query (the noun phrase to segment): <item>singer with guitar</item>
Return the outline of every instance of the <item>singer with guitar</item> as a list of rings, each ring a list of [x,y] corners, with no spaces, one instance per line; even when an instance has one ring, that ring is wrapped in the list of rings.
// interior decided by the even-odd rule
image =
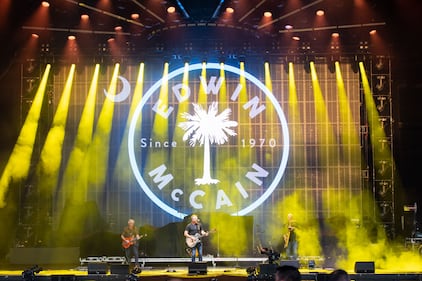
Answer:
[[[198,216],[194,214],[192,215],[191,216],[191,221],[186,227],[184,233],[185,238],[186,236],[186,241],[187,245],[191,248],[192,262],[195,262],[196,254],[198,250],[198,260],[202,262],[202,246],[201,237],[206,236],[208,236],[208,232],[204,231],[201,224],[199,223]]]
[[[129,219],[127,225],[123,230],[123,231],[121,235],[122,243],[122,247],[124,248],[126,260],[129,265],[130,261],[132,256],[133,255],[135,259],[135,270],[140,268],[139,267],[139,256],[138,241],[141,237],[138,232],[138,230],[133,219]]]
[[[293,214],[289,213],[287,216],[287,223],[285,224],[287,229],[286,233],[283,235],[284,241],[284,247],[286,251],[286,257],[289,259],[296,260],[298,257],[298,245],[296,229],[297,225],[293,218]]]

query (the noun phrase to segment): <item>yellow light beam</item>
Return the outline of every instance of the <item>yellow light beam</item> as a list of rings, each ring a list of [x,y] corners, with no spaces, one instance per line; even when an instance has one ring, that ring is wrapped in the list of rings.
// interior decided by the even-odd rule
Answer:
[[[72,195],[73,189],[76,185],[81,167],[81,162],[85,157],[86,152],[92,140],[95,114],[96,98],[100,69],[100,65],[96,64],[88,92],[88,95],[83,109],[78,127],[76,138],[65,169],[62,182],[63,199],[67,199],[72,200]]]
[[[11,182],[15,182],[24,179],[28,174],[38,127],[39,120],[48,79],[51,68],[51,64],[47,64],[39,86],[34,98],[32,104],[22,128],[16,143],[2,174],[0,181],[0,208],[6,207],[5,197]]]
[[[110,135],[112,127],[114,110],[114,102],[107,97],[104,102],[100,113],[98,119],[92,142],[88,151],[88,158],[87,166],[84,167],[85,171],[89,171],[92,166],[96,167],[96,172],[90,171],[88,177],[88,188],[94,188],[101,191],[104,186],[107,175],[108,168]],[[119,74],[120,64],[116,63],[114,69],[108,91],[110,95],[116,95],[118,76]]]
[[[299,106],[298,101],[296,84],[294,70],[294,65],[291,61],[288,64],[288,80],[289,96],[288,115],[290,127],[290,132],[291,142],[299,145],[303,145],[304,143],[301,118]],[[294,155],[291,160],[296,165],[301,166],[305,165],[306,161],[304,150],[296,150],[291,151]]]
[[[337,60],[335,63],[335,69],[337,86],[339,101],[340,125],[341,123],[340,131],[343,148],[344,149],[348,148],[347,151],[343,150],[343,157],[348,163],[354,155],[359,155],[360,148],[358,144],[360,143],[358,133],[358,129],[354,125],[354,120],[352,114],[343,79],[340,66],[340,64]]]
[[[184,174],[186,178],[194,179],[194,167],[198,164],[193,157],[185,157],[185,153],[190,153],[194,148],[189,147],[185,148],[190,144],[183,144],[183,140],[184,130],[177,125],[186,120],[182,117],[182,113],[189,112],[189,97],[194,94],[191,90],[189,86],[189,64],[186,62],[184,65],[184,70],[182,80],[182,89],[175,90],[180,94],[180,99],[178,104],[174,131],[172,140],[177,142],[179,149],[171,151],[170,157],[174,167],[176,167],[178,174]],[[184,177],[175,177],[175,186],[183,186],[185,183]]]
[[[201,105],[203,108],[207,108],[207,102],[208,98],[205,86],[207,85],[202,84],[204,83],[200,83],[199,88],[199,90],[197,98],[197,104]],[[205,78],[206,81],[207,74],[206,67],[206,62],[203,62],[202,64],[201,77]]]
[[[267,103],[266,112],[266,123],[268,123],[272,124],[274,121],[274,109],[269,98],[267,96],[266,99],[266,105]],[[265,85],[272,93],[273,91],[272,86],[272,82],[270,70],[270,66],[268,62],[265,62],[264,65]],[[273,130],[271,125],[271,130],[270,134]]]
[[[318,150],[319,148],[320,161],[321,165],[326,167],[329,165],[337,164],[338,159],[336,155],[336,141],[335,141],[333,129],[330,122],[325,102],[319,82],[314,62],[311,61],[310,64],[312,83],[314,94],[314,106],[316,115],[317,131],[317,140],[319,144]]]
[[[129,162],[127,150],[128,151],[127,141],[129,128],[132,118],[134,112],[142,99],[143,93],[145,63],[139,63],[139,69],[135,87],[129,112],[123,137],[120,147],[117,164],[114,168],[114,177],[123,182],[127,182],[130,177],[130,169],[127,169],[126,164]],[[141,113],[138,122],[140,125],[142,122],[142,115]],[[128,188],[128,185],[123,186]]]
[[[41,153],[40,161],[38,164],[37,170],[39,174],[39,186],[43,196],[50,196],[57,183],[62,157],[62,148],[65,135],[65,131],[71,93],[75,70],[75,65],[72,64],[57,108],[54,116],[52,125],[48,133],[43,147]]]
[[[242,105],[248,102],[249,98],[247,88],[246,78],[244,74],[245,72],[245,66],[244,62],[240,62],[240,67],[239,85],[242,87],[239,93],[238,108],[238,118],[239,122],[238,129],[238,154],[240,158],[238,163],[255,163],[255,158],[254,153],[255,149],[250,147],[250,141],[253,139],[251,118],[249,116],[249,112],[243,109]]]
[[[104,187],[108,168],[109,145],[114,109],[114,102],[107,98],[105,98],[95,129],[92,140],[86,148],[86,152],[75,152],[75,156],[79,154],[84,158],[79,159],[80,168],[77,172],[76,180],[74,185],[69,187],[72,191],[66,202],[65,208],[61,217],[59,233],[57,240],[64,245],[72,245],[72,241],[77,241],[82,238],[83,230],[79,226],[85,223],[85,219],[87,215],[86,208],[88,201],[96,201],[100,200],[91,196],[102,196],[102,188]],[[114,68],[108,91],[109,95],[116,95],[116,90],[120,65],[116,64]],[[86,113],[85,120],[87,125],[92,124],[89,117],[93,116],[90,110],[92,106],[86,104],[96,100],[89,95],[90,99],[85,105],[83,114]],[[90,90],[96,89],[97,69],[96,69]],[[78,129],[78,135],[81,131],[81,123]],[[87,126],[88,135],[92,130]]]
[[[170,110],[168,103],[169,98],[168,93],[168,78],[169,64],[166,62],[164,65],[162,80],[162,82],[158,99],[153,106],[154,119],[152,127],[151,136],[152,142],[161,142],[168,140],[169,136],[168,125],[168,119],[170,114],[174,114]],[[147,161],[146,165],[147,169],[146,171],[147,173],[155,169],[163,163],[167,162],[168,158],[167,150],[155,150],[151,148],[148,151]]]
[[[278,117],[276,112],[274,106],[268,96],[266,96],[266,109],[265,120],[266,126],[264,127],[265,132],[265,136],[270,139],[271,138],[276,139],[278,143],[282,143],[282,139],[281,139],[277,129],[278,125]],[[273,90],[272,80],[269,62],[264,62],[264,66],[265,86],[269,89],[272,94]],[[266,164],[273,166],[278,165],[272,161],[274,161],[273,149],[269,147],[264,147],[265,158]]]

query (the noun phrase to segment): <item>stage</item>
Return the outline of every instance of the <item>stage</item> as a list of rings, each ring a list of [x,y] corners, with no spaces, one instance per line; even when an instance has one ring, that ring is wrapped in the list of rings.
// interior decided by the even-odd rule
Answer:
[[[40,266],[43,268],[39,273],[35,273],[35,279],[29,274],[24,278],[22,272],[29,269],[33,266],[21,266],[21,270],[18,265],[2,265],[0,272],[0,281],[7,281],[21,280],[60,281],[107,280],[123,280],[127,281],[146,280],[154,280],[158,281],[199,279],[204,280],[228,280],[232,281],[243,280],[273,280],[272,276],[264,273],[251,275],[247,274],[247,269],[251,267],[259,268],[261,260],[255,257],[243,258],[215,258],[214,263],[209,259],[205,259],[207,265],[206,272],[196,273],[190,273],[189,266],[189,259],[183,258],[154,258],[144,259],[142,272],[138,274],[114,274],[110,269],[112,265],[108,264],[106,273],[95,273],[89,272],[88,265],[80,265],[75,267],[67,266]],[[422,280],[422,270],[417,270],[413,271],[409,270],[394,271],[386,269],[380,269],[376,268],[374,273],[355,273],[353,269],[347,270],[352,280]],[[310,269],[301,264],[300,271],[302,275],[302,280],[326,280],[328,274],[334,269],[330,268],[322,268],[318,267]],[[217,264],[227,264],[222,267]],[[278,261],[277,264],[284,262]]]

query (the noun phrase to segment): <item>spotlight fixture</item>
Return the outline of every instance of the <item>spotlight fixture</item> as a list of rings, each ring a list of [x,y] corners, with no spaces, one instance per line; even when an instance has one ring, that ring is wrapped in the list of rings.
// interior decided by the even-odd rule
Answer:
[[[290,30],[293,29],[293,26],[289,24],[286,24],[285,27],[286,30]]]
[[[226,10],[226,12],[230,14],[234,13],[234,9],[231,7],[227,7]]]
[[[268,263],[270,264],[274,264],[274,262],[280,259],[280,253],[273,251],[274,250],[266,247],[260,247],[260,253],[268,256]]]
[[[35,274],[37,274],[42,271],[42,268],[37,265],[36,265],[32,267],[23,271],[22,273],[22,277],[24,281],[32,281],[36,279],[35,276]]]
[[[362,50],[368,50],[369,48],[369,46],[368,41],[360,41],[359,44],[359,49]]]
[[[340,36],[338,32],[334,32],[330,35],[334,38],[339,38],[339,36]]]
[[[82,14],[81,16],[81,20],[88,20],[89,19],[89,15],[85,14]]]
[[[246,267],[246,271],[249,277],[249,275],[254,275],[256,272],[256,267],[250,266],[247,268]]]
[[[35,33],[33,33],[32,32],[31,37],[36,39],[39,38],[39,35]]]
[[[167,12],[170,14],[174,13],[176,10],[174,6],[171,6],[167,8]]]
[[[47,43],[43,44],[41,46],[41,52],[44,53],[49,53],[50,51],[50,45]]]
[[[114,42],[116,40],[112,37],[108,39],[107,42],[110,43]]]
[[[117,32],[122,31],[123,27],[122,29],[122,26],[117,26],[113,29]]]
[[[266,11],[265,13],[264,11],[264,17],[268,17],[266,18],[272,17],[272,13],[270,11]]]
[[[68,40],[72,40],[72,41],[76,39],[76,36],[72,35],[69,35],[68,38]]]
[[[134,273],[132,273],[127,276],[125,281],[138,281],[139,279],[139,277]]]
[[[50,6],[50,3],[47,1],[42,1],[41,3],[42,7],[46,7],[46,8]]]
[[[368,33],[371,35],[375,35],[377,32],[377,30],[375,29],[372,30]]]
[[[317,10],[316,13],[317,16],[323,16],[325,14],[324,10],[320,9],[321,10]]]
[[[132,15],[131,13],[131,17],[134,21],[135,20],[139,19],[140,15],[137,13],[133,13]]]
[[[293,36],[292,39],[296,41],[300,41],[300,37],[298,36]]]

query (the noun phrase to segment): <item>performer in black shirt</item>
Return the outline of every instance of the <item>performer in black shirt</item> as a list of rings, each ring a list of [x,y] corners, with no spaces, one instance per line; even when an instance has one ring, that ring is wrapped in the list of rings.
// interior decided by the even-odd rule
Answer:
[[[289,213],[287,216],[287,222],[286,226],[287,228],[287,232],[284,236],[284,246],[286,250],[286,255],[288,259],[291,259],[296,260],[298,257],[298,243],[296,229],[297,225],[293,218],[293,214]]]
[[[191,217],[191,223],[189,223],[186,227],[184,233],[185,238],[186,236],[186,241],[187,245],[191,248],[192,260],[192,262],[195,262],[196,254],[197,250],[198,252],[198,257],[199,261],[202,261],[202,243],[200,238],[204,236],[208,236],[208,233],[203,230],[202,225],[199,223],[198,216],[194,214]]]

